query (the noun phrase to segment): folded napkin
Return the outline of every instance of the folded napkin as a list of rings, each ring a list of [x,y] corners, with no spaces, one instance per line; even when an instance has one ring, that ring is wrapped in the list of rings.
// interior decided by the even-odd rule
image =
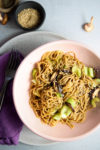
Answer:
[[[9,145],[18,144],[18,141],[20,133],[22,129],[23,124],[22,123],[18,116],[14,107],[12,93],[12,88],[13,80],[9,81],[6,92],[3,104],[2,109],[0,112],[0,144],[5,144]],[[5,70],[8,63],[8,62],[10,55],[11,52],[7,52],[9,53],[6,53],[1,56],[0,57],[0,89],[1,91],[5,78]],[[23,56],[19,53],[20,63],[23,59]]]

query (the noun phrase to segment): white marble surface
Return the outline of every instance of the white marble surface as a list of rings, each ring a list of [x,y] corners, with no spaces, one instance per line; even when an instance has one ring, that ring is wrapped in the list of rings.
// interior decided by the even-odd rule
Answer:
[[[39,30],[44,30],[53,32],[61,35],[67,38],[67,39],[79,41],[83,43],[84,43],[90,47],[100,56],[100,0],[36,0],[36,1],[41,3],[44,7],[46,11],[46,19],[43,25]],[[0,150],[14,150],[12,149],[19,150],[47,150],[45,149],[52,150],[74,150],[72,149],[83,150],[100,150],[100,127],[96,130],[90,135],[80,140],[72,142],[61,143],[50,146],[40,147],[25,145],[20,143],[16,146],[1,146],[0,144]],[[17,34],[24,32],[24,31],[18,28],[13,18],[13,14],[12,16],[11,14],[10,19],[8,24],[4,26],[0,25],[0,44],[1,44],[11,37],[12,37]],[[82,24],[88,21],[89,21],[91,16],[94,16],[94,26],[95,26],[94,30],[90,33],[85,32],[82,28]]]

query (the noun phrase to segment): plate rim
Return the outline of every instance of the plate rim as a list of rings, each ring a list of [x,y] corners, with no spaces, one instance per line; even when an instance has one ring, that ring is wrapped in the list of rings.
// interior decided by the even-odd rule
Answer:
[[[99,59],[98,55],[94,52],[92,50],[94,49],[90,49],[89,46],[85,46],[87,45],[80,43],[82,42],[78,42],[73,40],[58,40],[60,41],[55,41],[47,43],[38,47],[39,48],[35,48],[35,51],[31,51],[27,56],[27,58],[24,59],[17,71],[15,76],[17,76],[18,71],[19,73],[20,68],[28,57],[32,54],[36,51],[39,51],[40,48],[41,50],[43,46],[48,47],[46,46],[58,43],[71,43],[77,45],[78,45],[87,49],[92,53]],[[51,139],[51,136],[42,134],[40,134],[35,130],[34,130],[26,124],[27,127],[35,133],[40,136],[49,140],[52,140],[55,142],[65,142],[74,141],[79,139],[83,139],[81,138],[85,137],[90,134],[94,131],[96,130],[94,129],[97,129],[100,125],[99,121],[97,124],[97,125],[87,132],[83,134],[76,137],[70,138],[66,139],[68,140],[60,138],[59,139],[57,138],[54,139],[54,138]],[[15,100],[14,102],[15,108],[18,114],[19,114],[18,109],[17,110],[18,106],[17,108],[16,105]],[[22,122],[24,122],[25,123],[21,116],[19,115],[20,119],[21,117]],[[14,95],[14,87],[13,89],[13,97]],[[16,82],[14,79],[14,85],[15,87],[15,82]]]
[[[42,34],[47,34],[51,36],[59,38],[63,40],[66,39],[66,38],[61,35],[61,37],[59,34],[48,31],[43,30],[45,31],[40,30],[38,31],[33,31],[21,33],[12,37],[11,35],[10,38],[10,39],[5,40],[5,41],[0,43],[0,49],[4,48],[3,47],[13,40],[17,39],[15,38],[20,38],[22,36],[26,35],[26,36],[30,34],[37,34],[35,35]],[[0,52],[1,54],[1,50],[0,50]],[[58,40],[59,40],[59,39],[58,38]],[[68,40],[68,39],[67,38],[67,40]]]

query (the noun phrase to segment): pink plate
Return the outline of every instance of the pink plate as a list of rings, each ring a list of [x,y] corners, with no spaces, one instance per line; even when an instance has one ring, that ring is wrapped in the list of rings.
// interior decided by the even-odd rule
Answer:
[[[90,49],[83,45],[77,42],[65,40],[61,40],[63,41],[52,42],[39,47],[31,52],[23,61],[19,67],[16,73],[13,86],[13,94],[15,107],[18,114],[21,119],[26,126],[31,130],[37,134],[45,138],[56,141],[72,141],[76,139],[78,139],[86,135],[92,131],[100,125],[100,106],[92,110],[87,114],[86,121],[83,123],[79,124],[75,124],[75,128],[74,129],[70,129],[67,125],[63,125],[59,123],[56,127],[51,127],[45,124],[41,123],[40,119],[37,118],[32,110],[29,105],[29,94],[30,78],[32,69],[35,63],[40,60],[41,56],[46,52],[48,51],[61,50],[66,52],[69,51],[74,51],[79,59],[80,60],[84,63],[95,67],[99,67],[100,65],[100,60]]]

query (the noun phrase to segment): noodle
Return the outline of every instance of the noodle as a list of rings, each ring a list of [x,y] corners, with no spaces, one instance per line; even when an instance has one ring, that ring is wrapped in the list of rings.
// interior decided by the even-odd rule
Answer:
[[[84,121],[86,117],[86,113],[92,106],[90,102],[90,98],[89,95],[90,91],[94,88],[94,81],[91,77],[87,76],[83,73],[83,69],[85,65],[77,59],[75,53],[71,52],[63,53],[65,52],[59,51],[52,51],[44,54],[39,62],[37,62],[36,67],[36,71],[35,76],[31,83],[30,90],[30,98],[29,102],[31,107],[34,111],[37,117],[38,117],[42,120],[41,121],[51,126],[55,126],[58,122],[60,122],[67,125],[71,128],[75,127],[74,126],[73,123],[76,122],[76,123],[80,123]],[[71,98],[75,100],[76,106],[74,109],[67,118],[58,120],[53,119],[54,114],[55,114],[60,111],[62,107],[65,103],[67,98],[68,99]],[[81,77],[80,77],[76,75],[78,74],[72,73],[72,67],[74,66],[78,66],[81,70]],[[62,95],[60,96],[56,94],[59,94],[59,90],[57,93],[57,86],[58,86],[62,87],[60,89],[62,93]]]

